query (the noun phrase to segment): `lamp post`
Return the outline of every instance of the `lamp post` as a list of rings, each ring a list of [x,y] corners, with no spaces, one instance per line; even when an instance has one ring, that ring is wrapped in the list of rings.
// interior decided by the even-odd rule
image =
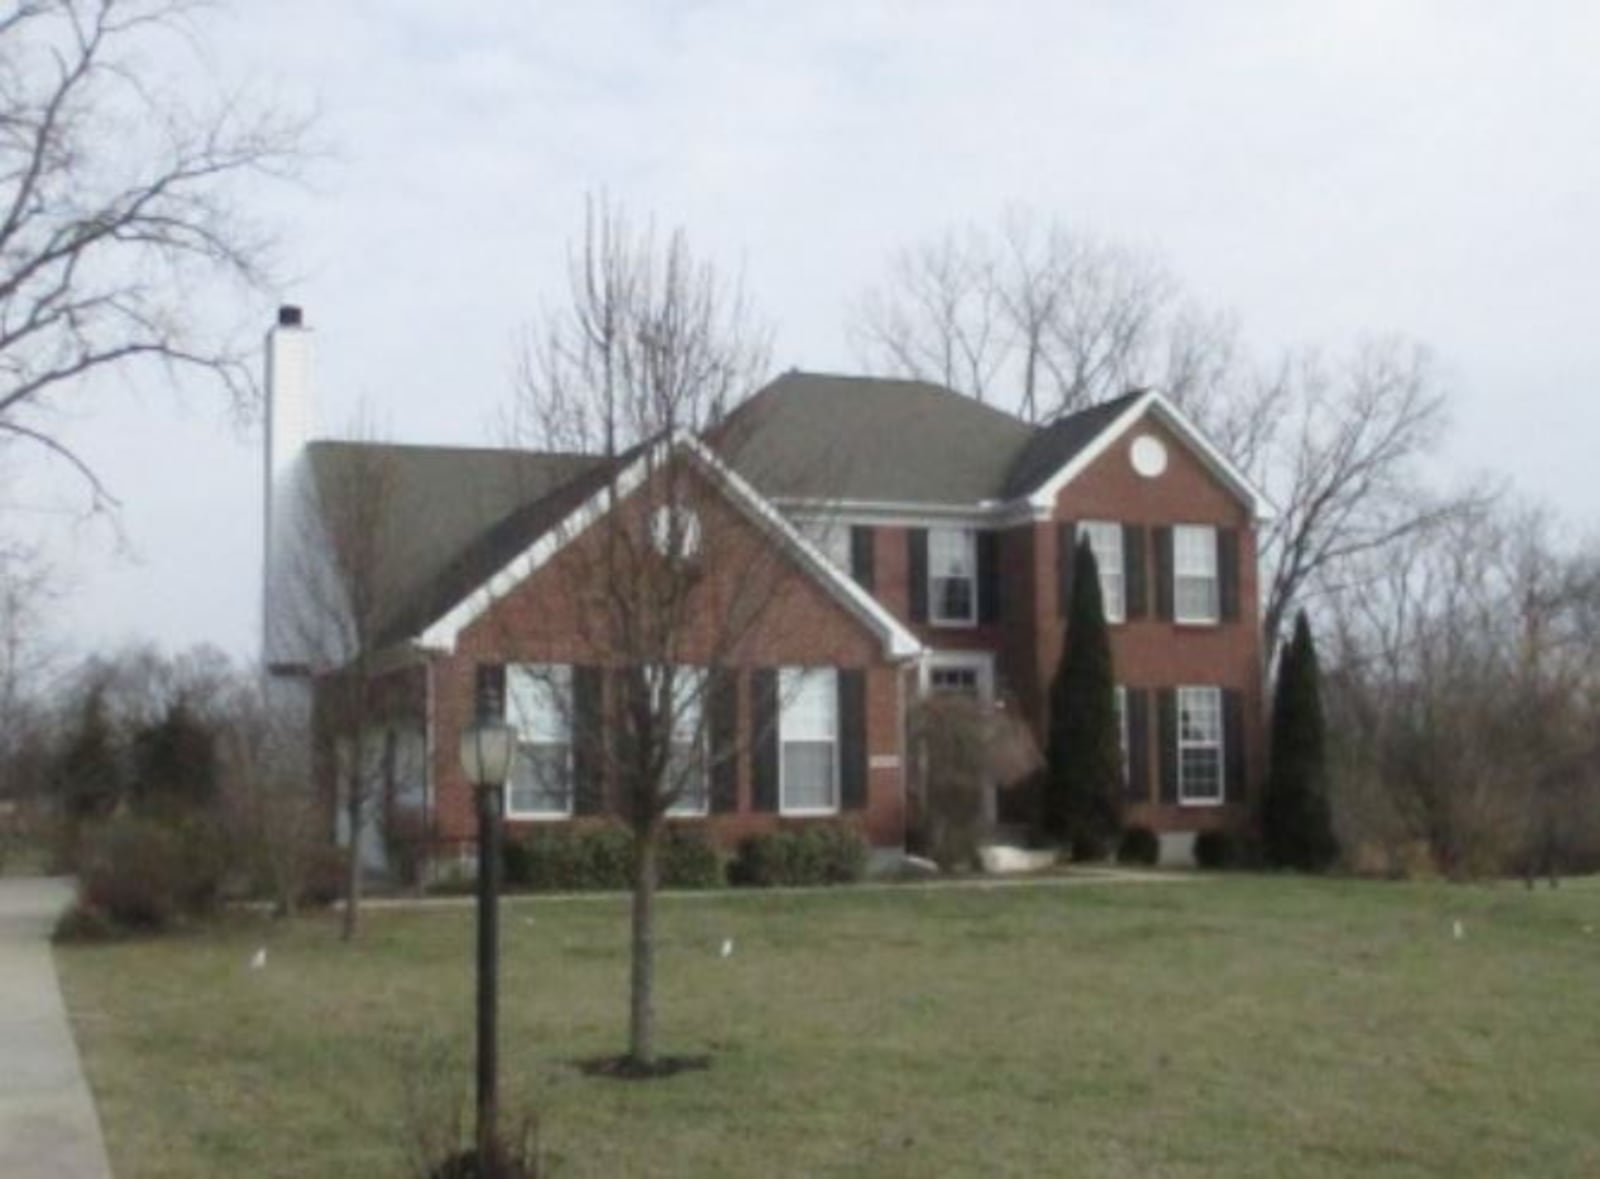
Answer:
[[[477,922],[477,1000],[476,1143],[480,1167],[485,1167],[498,1148],[497,1124],[498,907],[500,887],[500,840],[504,790],[516,748],[515,731],[499,718],[498,700],[484,703],[474,724],[462,734],[460,749],[461,766],[476,792],[478,816]]]

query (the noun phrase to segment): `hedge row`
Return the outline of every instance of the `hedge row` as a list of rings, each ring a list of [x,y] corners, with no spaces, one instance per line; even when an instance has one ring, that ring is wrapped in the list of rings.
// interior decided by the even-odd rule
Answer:
[[[660,844],[657,881],[664,888],[714,888],[726,883],[755,886],[821,885],[857,881],[864,875],[868,854],[867,842],[854,828],[841,824],[821,824],[754,835],[742,841],[735,856],[727,864],[705,835],[692,827],[669,826]],[[508,890],[550,891],[625,890],[631,885],[632,837],[625,828],[609,825],[583,829],[551,828],[509,838],[502,848],[503,883]]]

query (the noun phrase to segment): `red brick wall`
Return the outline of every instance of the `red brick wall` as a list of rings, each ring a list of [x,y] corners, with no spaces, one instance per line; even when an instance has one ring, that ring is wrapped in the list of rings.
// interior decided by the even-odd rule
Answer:
[[[1111,626],[1113,660],[1119,682],[1135,688],[1160,688],[1186,684],[1215,685],[1242,692],[1247,788],[1252,793],[1260,780],[1265,758],[1263,689],[1259,621],[1256,534],[1247,508],[1179,438],[1158,421],[1148,418],[1126,432],[1060,492],[1055,508],[1056,520],[1105,520],[1146,525],[1147,617]],[[1214,625],[1185,625],[1156,619],[1153,525],[1196,524],[1239,530],[1239,619]],[[1048,686],[1059,658],[1063,629],[1056,605],[1057,532],[1054,524],[1035,526],[1035,587],[1041,595],[1036,645],[1038,682]],[[1164,830],[1194,830],[1238,821],[1247,812],[1246,799],[1230,799],[1227,807],[1182,807],[1152,803],[1132,808],[1126,820]],[[1166,444],[1169,465],[1161,476],[1149,480],[1135,473],[1127,455],[1133,440],[1147,432]],[[1149,760],[1153,799],[1158,789],[1158,737],[1152,702]],[[1033,707],[1042,718],[1048,700],[1036,696]]]
[[[697,616],[701,625],[686,628],[678,657],[684,665],[716,661],[743,669],[783,666],[825,666],[862,669],[866,674],[868,756],[897,758],[893,767],[869,769],[867,809],[840,816],[861,825],[874,845],[901,846],[905,827],[901,671],[886,660],[882,639],[764,536],[716,492],[695,497],[707,554],[712,554]],[[595,558],[601,529],[577,539],[461,633],[454,653],[434,658],[435,755],[434,772],[439,836],[446,841],[470,841],[476,826],[472,799],[455,754],[461,730],[471,720],[477,664],[515,662],[611,664],[596,619],[605,617],[601,604],[584,593],[601,593]],[[779,816],[751,812],[750,750],[742,747],[738,760],[740,811],[682,822],[706,824],[723,843],[779,823]],[[745,604],[759,603],[759,620],[743,634],[735,650],[725,650],[728,613],[743,593]],[[751,715],[749,675],[740,674],[741,746],[747,746]],[[750,582],[755,576],[766,579],[752,594]]]
[[[1164,424],[1149,418],[1124,433],[1117,442],[1060,491],[1052,520],[1002,529],[1000,542],[1002,621],[997,626],[945,627],[910,621],[906,527],[882,526],[875,528],[875,592],[882,603],[933,649],[995,651],[998,691],[1013,695],[1043,745],[1047,731],[1049,691],[1060,657],[1064,631],[1058,603],[1057,522],[1100,519],[1146,526],[1147,617],[1111,626],[1113,657],[1119,682],[1135,688],[1163,688],[1186,684],[1215,685],[1240,691],[1243,699],[1247,781],[1252,789],[1259,781],[1265,758],[1256,537],[1247,507]],[[1200,524],[1239,530],[1239,620],[1211,626],[1184,625],[1156,620],[1153,525]],[[1131,810],[1128,821],[1168,830],[1188,830],[1240,820],[1245,800],[1231,800],[1227,807],[1174,807],[1153,802]],[[1152,432],[1167,445],[1168,468],[1152,480],[1133,471],[1127,454],[1133,439]],[[1159,760],[1152,697],[1150,765],[1154,798]]]

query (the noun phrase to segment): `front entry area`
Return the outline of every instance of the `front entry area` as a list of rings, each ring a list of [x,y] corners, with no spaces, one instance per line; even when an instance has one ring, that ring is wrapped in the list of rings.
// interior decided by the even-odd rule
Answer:
[[[924,655],[920,669],[920,689],[923,694],[946,693],[968,696],[987,708],[993,707],[995,690],[994,654],[987,652],[963,651],[930,651]],[[992,784],[985,788],[983,802],[985,820],[992,825],[996,819],[996,791]]]

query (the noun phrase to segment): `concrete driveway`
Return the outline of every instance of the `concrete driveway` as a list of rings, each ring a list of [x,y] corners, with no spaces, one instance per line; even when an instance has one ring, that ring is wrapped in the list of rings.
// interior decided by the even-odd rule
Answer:
[[[73,897],[72,882],[63,880],[0,880],[0,1175],[8,1179],[109,1179],[111,1174],[97,1116],[69,1026],[51,954],[49,936],[56,919]]]

